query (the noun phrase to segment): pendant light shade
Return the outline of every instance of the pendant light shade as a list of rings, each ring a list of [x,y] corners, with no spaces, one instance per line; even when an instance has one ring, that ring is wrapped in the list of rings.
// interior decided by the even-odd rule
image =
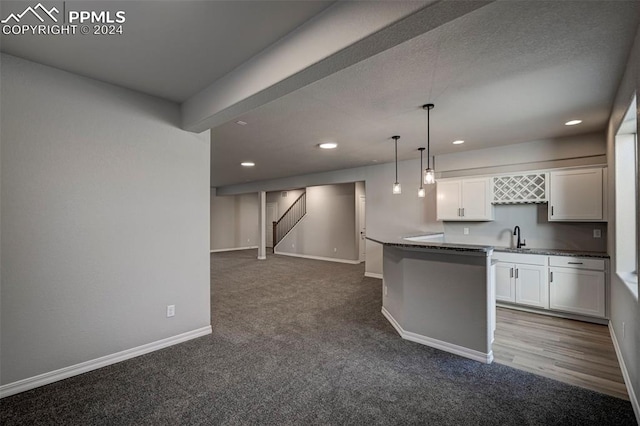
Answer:
[[[393,185],[392,192],[395,195],[401,194],[401,186],[399,182],[398,181],[398,165],[397,148],[398,138],[399,140],[400,136],[393,136],[392,139],[394,139],[395,143],[395,181]]]
[[[424,183],[427,184],[434,184],[435,182],[435,173],[433,169],[429,168],[426,168],[424,174]]]
[[[430,110],[434,108],[434,104],[426,104],[421,107],[427,111],[427,167],[424,171],[424,181],[423,179],[424,184],[435,184],[435,172],[430,166]]]
[[[426,193],[426,192],[423,186],[422,170],[423,164],[423,151],[426,149],[423,147],[417,148],[420,152],[420,186],[418,192],[418,197],[423,198],[425,197]]]

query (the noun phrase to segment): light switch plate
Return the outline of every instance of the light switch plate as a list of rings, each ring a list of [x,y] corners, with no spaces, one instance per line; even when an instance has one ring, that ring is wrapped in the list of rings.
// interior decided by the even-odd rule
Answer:
[[[464,227],[463,230],[463,234],[465,235],[469,235],[469,229],[468,227]]]
[[[601,230],[599,229],[594,229],[593,232],[593,238],[601,238]]]

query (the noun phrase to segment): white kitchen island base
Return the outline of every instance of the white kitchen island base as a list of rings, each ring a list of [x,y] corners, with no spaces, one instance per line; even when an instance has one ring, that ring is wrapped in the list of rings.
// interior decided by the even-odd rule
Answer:
[[[383,314],[398,332],[402,338],[485,363],[491,363],[493,359],[492,345],[495,328],[495,293],[491,258],[492,248],[481,246],[458,246],[446,244],[408,244],[385,241],[383,252]]]

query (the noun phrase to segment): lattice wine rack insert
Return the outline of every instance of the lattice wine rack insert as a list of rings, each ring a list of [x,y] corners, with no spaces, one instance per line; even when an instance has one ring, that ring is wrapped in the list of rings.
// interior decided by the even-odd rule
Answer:
[[[494,188],[493,204],[535,203],[543,203],[548,201],[547,197],[546,184],[546,173],[534,173],[519,175],[501,176],[493,178]]]

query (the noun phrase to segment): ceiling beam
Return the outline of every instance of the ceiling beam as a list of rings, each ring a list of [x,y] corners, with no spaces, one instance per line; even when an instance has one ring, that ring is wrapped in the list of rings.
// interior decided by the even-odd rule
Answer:
[[[434,29],[493,2],[493,0],[483,1],[430,1],[415,2],[338,2],[284,38],[186,101],[182,105],[182,129],[195,132],[201,132],[234,119],[249,111],[404,42]]]

